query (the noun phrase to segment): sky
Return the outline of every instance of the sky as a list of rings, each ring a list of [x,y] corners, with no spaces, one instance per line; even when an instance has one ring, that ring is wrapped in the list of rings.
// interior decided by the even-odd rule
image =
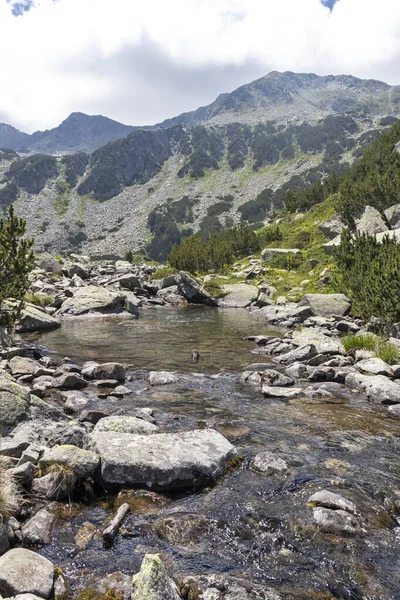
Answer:
[[[0,0],[0,120],[28,133],[56,126],[73,111],[104,115],[130,125],[153,124],[212,102],[220,93],[228,92],[273,70],[330,74],[350,74],[363,78],[379,79],[391,84],[400,84],[400,0]]]

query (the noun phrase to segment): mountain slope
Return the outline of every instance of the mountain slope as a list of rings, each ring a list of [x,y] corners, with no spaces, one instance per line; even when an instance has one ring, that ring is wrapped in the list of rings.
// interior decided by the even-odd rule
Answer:
[[[0,147],[7,148],[22,152],[52,154],[77,152],[82,151],[91,152],[111,141],[125,137],[136,128],[127,126],[101,115],[91,116],[77,112],[72,114],[58,126],[52,129],[44,131],[37,131],[30,135],[19,131],[9,125],[0,124]]]
[[[264,78],[218,98],[214,104],[172,121],[183,120],[183,124],[133,130],[128,136],[108,143],[90,154],[79,153],[57,158],[40,154],[17,160],[11,155],[5,155],[0,165],[0,207],[15,201],[16,212],[28,220],[28,233],[36,238],[36,247],[60,253],[67,253],[78,249],[90,254],[123,255],[127,250],[142,251],[146,249],[158,258],[165,256],[172,243],[196,230],[203,235],[244,219],[258,228],[268,221],[270,212],[283,205],[287,191],[308,186],[333,171],[340,173],[360,156],[364,148],[400,115],[400,88],[373,81],[364,81],[348,76],[332,77],[271,73]],[[88,124],[88,119],[73,115],[70,119],[74,125],[71,135],[67,118],[65,130],[39,133],[35,142],[42,148],[48,139],[53,145],[79,143],[85,136],[76,132],[76,121]]]

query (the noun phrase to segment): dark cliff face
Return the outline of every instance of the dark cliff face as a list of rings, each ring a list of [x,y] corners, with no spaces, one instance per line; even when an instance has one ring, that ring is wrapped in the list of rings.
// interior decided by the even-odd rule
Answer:
[[[100,201],[106,200],[118,194],[127,186],[145,183],[160,171],[162,165],[171,155],[174,148],[185,140],[186,134],[182,128],[148,130],[139,130],[131,134],[126,138],[110,143],[94,152],[91,156],[88,175],[78,188],[78,194],[83,195],[89,194],[93,198]]]

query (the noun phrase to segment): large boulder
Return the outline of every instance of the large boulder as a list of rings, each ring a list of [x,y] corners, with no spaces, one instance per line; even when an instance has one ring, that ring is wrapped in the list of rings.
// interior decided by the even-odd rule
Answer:
[[[151,423],[137,417],[117,415],[118,416],[113,416],[101,418],[95,426],[94,433],[111,431],[112,432],[119,432],[133,434],[147,434],[154,433],[158,430],[157,426]]]
[[[313,344],[319,354],[333,355],[344,354],[345,350],[342,343],[339,338],[331,337],[324,334],[323,330],[316,327],[312,327],[308,328],[304,328],[300,331],[294,331],[291,340],[294,345],[298,347],[304,346],[309,344]]]
[[[131,600],[180,600],[181,598],[177,587],[173,580],[167,574],[165,568],[158,554],[154,555],[146,554],[142,562],[140,572],[133,576],[132,581],[132,591]]]
[[[193,278],[189,274],[184,271],[180,271],[181,282],[179,285],[179,290],[182,295],[190,302],[200,304],[204,304],[213,306],[217,306],[218,304],[217,300],[209,293]]]
[[[30,393],[28,389],[17,384],[3,377],[0,377],[0,429],[3,434],[8,432],[6,430],[13,428],[20,422],[25,420],[29,417],[30,405]]]
[[[355,220],[355,225],[358,232],[365,233],[370,235],[374,235],[383,232],[388,231],[389,228],[383,219],[380,213],[373,207],[368,205],[363,208],[361,213]]]
[[[287,257],[301,253],[301,250],[296,248],[292,249],[280,248],[265,248],[261,253],[262,262],[266,264],[271,262],[275,258],[279,256],[285,256]]]
[[[140,486],[162,489],[197,488],[216,480],[224,471],[228,459],[236,455],[236,451],[230,442],[215,430],[206,429],[172,434],[138,435],[108,431],[104,432],[93,432],[90,437],[90,446],[101,457],[101,479],[105,485],[117,487]]]
[[[39,268],[42,269],[48,273],[57,274],[61,274],[62,270],[62,267],[60,263],[48,253],[41,253],[36,258],[36,263]]]
[[[49,560],[38,554],[29,550],[21,548],[15,548],[0,557],[0,594],[5,598],[27,593],[35,595],[45,599],[49,598],[52,594],[54,578],[54,566]]]
[[[346,226],[339,214],[335,214],[326,221],[323,222],[318,225],[318,229],[328,238],[331,240],[340,235],[343,230]]]
[[[60,325],[59,321],[55,318],[46,313],[46,311],[30,303],[26,303],[16,328],[18,332],[44,331],[54,329],[61,326]]]
[[[387,378],[385,375],[364,375],[360,373],[351,372],[346,375],[346,384],[359,390],[365,393],[369,399],[377,403],[388,404],[400,404],[400,384]]]
[[[119,363],[112,362],[100,364],[94,368],[94,379],[114,379],[118,381],[124,381],[126,373],[124,366]]]
[[[396,229],[400,228],[400,204],[396,204],[384,210],[384,214],[391,228],[392,229]]]
[[[74,296],[64,301],[60,309],[60,314],[81,315],[90,312],[100,312],[104,313],[113,312],[117,312],[123,310],[125,303],[125,295],[120,293],[110,291],[102,287],[90,285],[85,287],[79,288],[74,292]]]
[[[83,479],[92,475],[99,464],[99,456],[93,452],[76,447],[72,445],[59,445],[45,451],[39,462],[40,469],[45,472],[56,465],[66,468],[73,472],[77,479]]]
[[[223,285],[222,288],[227,294],[217,302],[220,308],[244,308],[248,306],[253,302],[257,300],[259,292],[255,286],[241,283],[243,284],[235,284]]]
[[[312,311],[314,315],[326,317],[337,316],[344,316],[348,314],[351,308],[351,300],[343,294],[305,294],[298,304],[298,307],[309,307]]]

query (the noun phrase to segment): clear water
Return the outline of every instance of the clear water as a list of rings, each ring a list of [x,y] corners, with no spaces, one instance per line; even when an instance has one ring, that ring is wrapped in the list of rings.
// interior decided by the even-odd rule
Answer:
[[[390,600],[400,598],[400,537],[396,514],[400,514],[400,421],[362,397],[345,389],[337,398],[312,400],[301,398],[289,401],[264,399],[259,388],[240,383],[238,375],[246,364],[260,361],[260,357],[248,354],[255,344],[243,340],[245,336],[268,333],[264,322],[245,311],[223,311],[198,307],[185,309],[172,308],[143,311],[138,321],[106,319],[81,319],[66,321],[60,329],[42,336],[40,342],[61,356],[67,355],[78,362],[90,359],[115,360],[134,365],[130,370],[132,395],[122,400],[99,400],[98,407],[111,413],[133,414],[138,407],[151,406],[160,429],[170,431],[195,428],[204,423],[217,429],[233,443],[244,458],[242,465],[226,475],[213,489],[171,497],[167,506],[155,514],[131,513],[126,523],[134,533],[128,537],[118,536],[112,549],[103,548],[100,536],[95,536],[86,550],[73,555],[76,531],[87,520],[99,527],[112,511],[111,498],[104,498],[92,505],[78,504],[58,522],[55,542],[40,551],[64,569],[74,584],[115,571],[136,573],[145,552],[160,552],[170,572],[175,575],[224,572],[244,575],[274,587],[286,599]],[[307,500],[314,492],[327,488],[354,500],[363,515],[365,532],[355,535],[322,532],[315,525]],[[192,521],[192,514],[207,519],[190,543],[170,543],[156,534],[155,520],[172,512],[186,515],[183,520]],[[265,449],[274,451],[289,463],[287,474],[268,477],[249,468],[251,457]],[[146,369],[173,370],[182,373],[178,384],[152,388],[146,382]],[[190,352],[195,346],[201,352],[200,364],[192,365]]]

